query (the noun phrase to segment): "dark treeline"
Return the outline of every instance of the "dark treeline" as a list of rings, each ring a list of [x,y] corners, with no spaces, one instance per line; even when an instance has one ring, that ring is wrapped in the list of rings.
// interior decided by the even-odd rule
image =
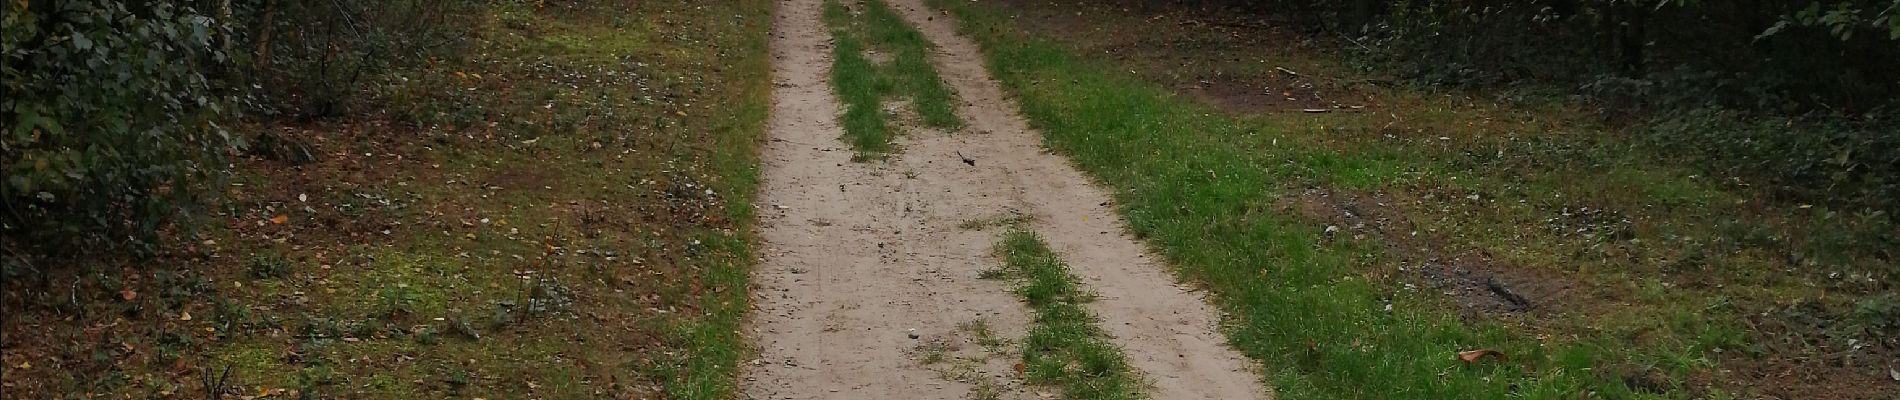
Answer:
[[[1732,106],[1788,112],[1827,110],[1848,113],[1866,112],[1892,103],[1900,86],[1900,15],[1900,0],[1741,0],[1719,1],[1669,0],[1449,0],[1355,1],[1269,0],[1226,3],[1293,20],[1314,31],[1355,39],[1363,45],[1376,47],[1419,78],[1432,83],[1490,83],[1528,79],[1584,83],[1613,77],[1680,81],[1708,86],[1697,94]]]

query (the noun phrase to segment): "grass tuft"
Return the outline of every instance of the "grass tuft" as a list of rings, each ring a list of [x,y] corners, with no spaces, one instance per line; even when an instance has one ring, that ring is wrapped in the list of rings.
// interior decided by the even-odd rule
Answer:
[[[1005,263],[1004,270],[1018,281],[1015,292],[1023,297],[1037,316],[1023,345],[1023,364],[1030,383],[1060,386],[1066,399],[1144,399],[1142,384],[1119,349],[1106,341],[1107,336],[1096,324],[1096,319],[1082,306],[1093,298],[1075,283],[1067,268],[1038,235],[1025,229],[1011,228],[998,246]]]
[[[895,151],[892,145],[893,129],[884,105],[899,98],[908,99],[925,126],[942,129],[954,129],[961,125],[952,105],[953,94],[940,78],[929,58],[929,51],[933,46],[918,32],[910,27],[881,1],[871,0],[857,3],[862,6],[855,10],[837,1],[826,1],[823,18],[834,36],[834,63],[831,75],[834,87],[845,109],[840,121],[847,139],[859,153],[857,159],[878,158]],[[867,52],[889,56],[889,60],[881,63],[873,61]]]

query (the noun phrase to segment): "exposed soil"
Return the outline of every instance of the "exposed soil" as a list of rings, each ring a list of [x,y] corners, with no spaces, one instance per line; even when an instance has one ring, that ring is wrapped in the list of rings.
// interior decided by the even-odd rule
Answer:
[[[1263,398],[1269,395],[1252,363],[1224,345],[1215,312],[1194,292],[1178,284],[1124,229],[1105,194],[1059,156],[1048,154],[983,66],[976,44],[956,34],[952,21],[912,0],[891,2],[897,11],[938,46],[933,61],[962,101],[957,112],[968,124],[956,133],[911,129],[899,138],[900,152],[884,162],[854,163],[836,120],[840,109],[830,90],[828,34],[819,21],[821,0],[780,1],[773,41],[776,86],[759,203],[764,260],[757,270],[757,309],[752,329],[761,354],[744,372],[747,393],[758,399],[964,398],[978,394],[1003,398],[1038,398],[1046,394],[1021,386],[1021,376],[1006,362],[967,362],[954,375],[925,357],[931,343],[961,343],[960,325],[983,320],[995,335],[1008,341],[1023,337],[1028,313],[1003,283],[978,276],[1001,265],[992,250],[1001,226],[968,222],[1022,215],[1064,258],[1084,285],[1102,296],[1089,305],[1113,340],[1153,385],[1155,398]]]
[[[1453,245],[1453,241],[1433,232],[1424,232],[1391,204],[1392,200],[1378,194],[1341,193],[1317,189],[1309,189],[1299,195],[1282,199],[1283,206],[1314,220],[1327,222],[1324,240],[1370,240],[1383,246],[1387,255],[1395,258],[1404,281],[1442,292],[1454,300],[1467,317],[1476,317],[1561,310],[1580,287],[1569,279],[1549,272],[1513,266],[1493,258],[1479,250],[1463,249]]]
[[[1278,80],[1268,77],[1252,80],[1224,76],[1203,77],[1191,83],[1175,87],[1177,92],[1185,94],[1198,101],[1225,111],[1240,113],[1263,112],[1314,112],[1333,109],[1358,110],[1347,106],[1335,104],[1325,99],[1312,83],[1291,77]]]
[[[1019,17],[1037,21],[1023,26],[1038,33],[1066,37],[1085,52],[1098,53],[1123,64],[1141,67],[1130,71],[1159,83],[1180,95],[1233,114],[1300,112],[1357,112],[1373,108],[1372,98],[1360,90],[1367,82],[1340,81],[1322,71],[1285,63],[1290,59],[1280,56],[1291,50],[1303,47],[1299,35],[1284,33],[1248,14],[1216,9],[1217,5],[1191,6],[1134,0],[1054,7],[1029,5],[1047,0],[1003,0],[1021,13]],[[1140,26],[1121,29],[1096,29],[1086,19],[1093,13],[1132,13],[1150,16],[1129,22]],[[1046,12],[1052,8],[1060,8],[1065,12]]]

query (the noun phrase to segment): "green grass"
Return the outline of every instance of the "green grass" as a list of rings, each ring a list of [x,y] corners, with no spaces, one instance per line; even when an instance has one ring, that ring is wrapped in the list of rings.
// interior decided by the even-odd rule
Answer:
[[[997,246],[1004,259],[1004,273],[1018,282],[1015,290],[1035,313],[1035,320],[1023,342],[1023,363],[1029,383],[1059,386],[1067,399],[1145,399],[1142,384],[1118,348],[1107,342],[1107,336],[1096,324],[1097,320],[1083,305],[1092,299],[1092,295],[1076,284],[1067,267],[1036,233],[1020,228],[1011,228]]]
[[[1503,321],[1461,319],[1438,294],[1395,289],[1385,268],[1392,260],[1370,241],[1323,241],[1320,223],[1278,211],[1280,202],[1310,185],[1355,191],[1436,183],[1457,169],[1431,162],[1413,149],[1333,139],[1386,121],[1367,114],[1228,116],[1188,102],[1101,61],[1081,58],[1060,43],[1019,33],[1004,13],[964,2],[933,1],[961,17],[963,31],[983,44],[989,66],[1052,147],[1112,188],[1133,231],[1158,247],[1182,275],[1211,289],[1229,318],[1229,338],[1236,347],[1270,367],[1268,381],[1283,399],[1441,399],[1572,398],[1584,391],[1608,398],[1645,398],[1659,395],[1637,392],[1618,381],[1617,365],[1706,366],[1701,349],[1730,344],[1666,340],[1634,343],[1588,333],[1542,337],[1524,334]],[[1452,357],[1461,350],[1492,348],[1510,355],[1509,361],[1467,364]],[[1722,331],[1721,326],[1692,318],[1684,331]]]
[[[1259,33],[1194,28],[1180,21],[1208,16],[1167,13],[1132,15],[1122,8],[1061,1],[998,5],[944,0],[986,52],[988,65],[1051,147],[1112,188],[1132,229],[1162,251],[1185,279],[1208,287],[1228,316],[1230,341],[1269,368],[1269,381],[1284,398],[1576,398],[1718,398],[1751,388],[1742,371],[1800,366],[1856,350],[1809,339],[1880,341],[1879,327],[1893,319],[1859,311],[1888,291],[1892,226],[1883,215],[1792,203],[1750,180],[1673,163],[1562,100],[1523,100],[1513,95],[1357,84],[1355,69],[1324,57],[1325,51],[1258,41]],[[1308,113],[1221,109],[1171,90],[1204,75],[1285,85],[1273,66],[1292,66],[1343,105],[1367,104],[1366,112]],[[1482,258],[1502,276],[1566,288],[1537,294],[1530,312],[1473,311],[1430,285],[1432,279],[1404,269],[1426,259]],[[1450,358],[1457,351],[1480,348],[1503,350],[1509,360],[1468,365]],[[1844,380],[1803,383],[1836,396],[1892,391],[1880,388],[1841,392]],[[1362,231],[1336,218],[1348,210],[1384,227]],[[1320,232],[1333,223],[1352,235],[1329,238]],[[1798,328],[1815,318],[1843,328]],[[1822,376],[1852,376],[1851,367]]]
[[[881,1],[871,0],[858,3],[861,7],[854,9],[834,0],[825,3],[824,18],[834,37],[834,63],[831,75],[834,88],[845,108],[840,120],[847,139],[859,153],[859,159],[876,158],[894,151],[892,140],[897,128],[892,127],[892,116],[885,111],[885,102],[908,98],[924,126],[942,129],[953,129],[961,125],[953,106],[954,95],[940,78],[929,58],[929,51],[933,46],[918,32],[907,25]],[[889,58],[883,65],[873,61],[867,52],[875,52]]]

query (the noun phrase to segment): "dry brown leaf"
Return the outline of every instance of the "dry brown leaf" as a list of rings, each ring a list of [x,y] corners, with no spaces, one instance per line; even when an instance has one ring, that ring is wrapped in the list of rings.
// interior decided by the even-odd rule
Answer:
[[[1457,354],[1458,359],[1467,363],[1476,363],[1488,357],[1494,357],[1500,362],[1505,360],[1505,354],[1499,351],[1490,349],[1478,349],[1476,350],[1462,351]]]
[[[137,299],[138,293],[130,288],[124,288],[119,293],[121,298],[126,301],[131,301]]]
[[[288,220],[288,216],[281,214],[271,218],[270,221],[275,224],[285,224]]]

